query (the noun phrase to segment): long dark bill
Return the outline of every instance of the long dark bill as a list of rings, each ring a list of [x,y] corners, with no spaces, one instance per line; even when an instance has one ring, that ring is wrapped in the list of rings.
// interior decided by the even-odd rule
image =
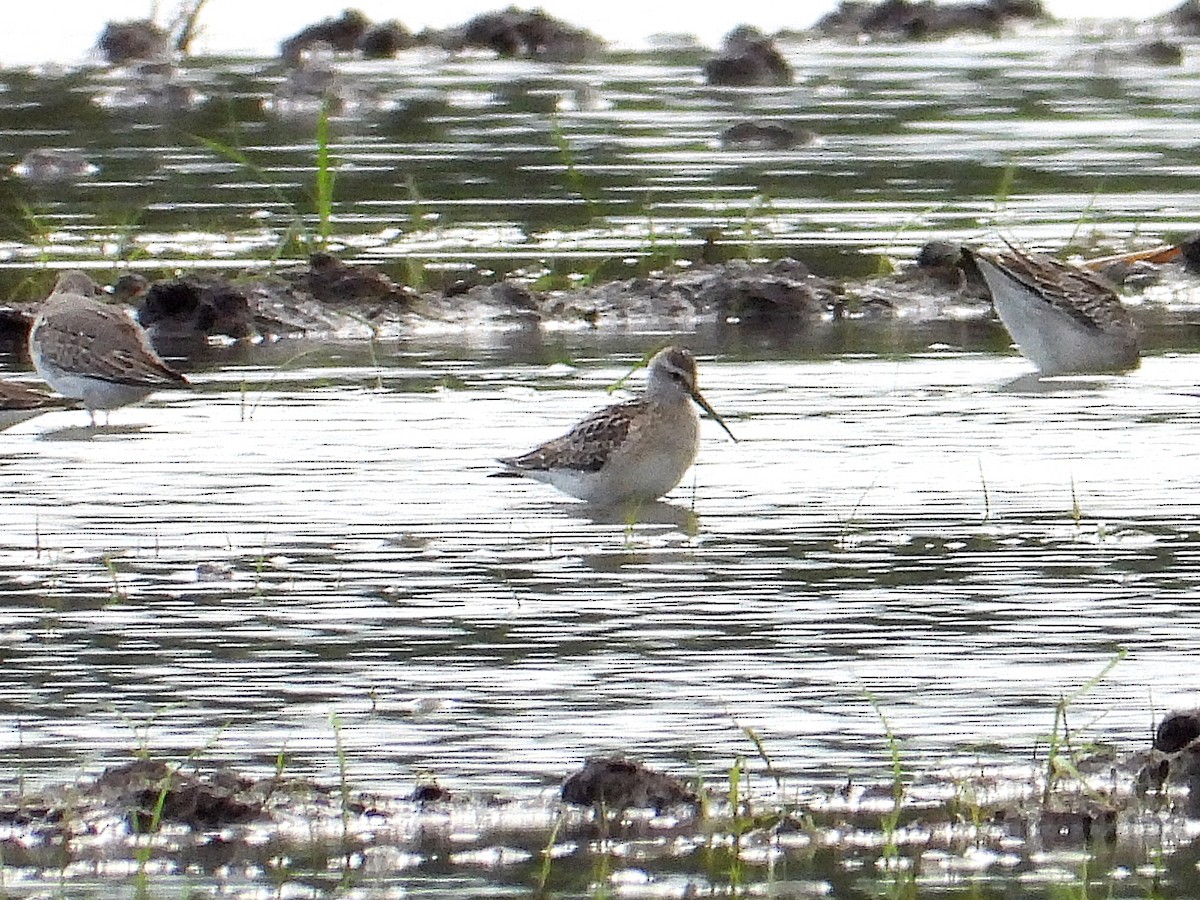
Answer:
[[[710,416],[715,419],[733,441],[737,443],[737,439],[732,433],[720,415],[716,412],[702,395],[697,390],[690,393],[693,400]]]

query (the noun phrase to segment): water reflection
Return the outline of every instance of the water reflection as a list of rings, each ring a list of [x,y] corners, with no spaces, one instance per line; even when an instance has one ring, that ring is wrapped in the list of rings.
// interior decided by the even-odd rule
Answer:
[[[49,251],[84,265],[135,259],[141,266],[253,261],[300,251],[296,229],[317,227],[313,197],[317,166],[315,109],[332,85],[337,96],[330,149],[339,168],[332,222],[338,248],[436,283],[442,267],[540,271],[548,281],[569,276],[624,277],[673,259],[789,253],[805,259],[827,247],[908,252],[930,238],[962,238],[990,228],[1020,230],[1019,238],[1055,245],[1080,236],[1081,222],[1117,244],[1132,235],[1195,228],[1180,216],[1193,180],[1197,89],[1187,68],[1113,64],[1105,77],[1084,77],[1095,40],[1064,31],[1041,31],[1028,37],[973,43],[967,53],[953,42],[904,46],[808,41],[782,45],[802,77],[792,87],[718,90],[701,84],[702,51],[624,56],[604,63],[571,66],[406,52],[389,61],[322,60],[319,84],[280,95],[282,74],[268,61],[189,60],[185,71],[139,74],[0,72],[11,165],[47,145],[84,147],[99,173],[67,183],[0,182],[0,202],[21,225],[3,257],[10,265],[33,266]],[[791,147],[733,152],[721,148],[721,134],[740,121],[817,135],[817,140]],[[115,100],[167,88],[144,83],[148,77],[185,92],[185,102]]]
[[[197,391],[120,412],[139,423],[81,440],[56,439],[77,413],[53,412],[0,435],[6,480],[0,579],[7,623],[0,711],[26,778],[59,780],[65,770],[124,759],[139,744],[182,756],[194,750],[271,770],[282,748],[294,770],[337,777],[332,713],[354,773],[377,789],[406,793],[418,773],[433,769],[447,786],[539,792],[591,752],[625,750],[669,765],[687,759],[712,776],[748,750],[741,724],[755,728],[783,774],[830,783],[886,769],[879,723],[864,694],[878,696],[914,763],[939,764],[987,743],[989,758],[1023,760],[1051,724],[1056,697],[1090,680],[1121,646],[1130,654],[1081,704],[1080,724],[1104,710],[1095,732],[1128,748],[1142,745],[1151,711],[1190,700],[1180,674],[1197,650],[1191,588],[1198,560],[1192,434],[1198,419],[1189,356],[1148,358],[1136,373],[1033,391],[1003,389],[1025,366],[1020,358],[945,354],[922,357],[703,361],[711,402],[738,419],[738,444],[704,421],[699,463],[680,487],[632,520],[601,515],[540,485],[489,479],[493,457],[555,421],[571,422],[645,350],[634,342],[598,353],[581,345],[558,348],[578,361],[566,375],[495,351],[395,351],[365,367],[296,370],[244,397],[241,383],[262,373],[233,365],[196,376]]]

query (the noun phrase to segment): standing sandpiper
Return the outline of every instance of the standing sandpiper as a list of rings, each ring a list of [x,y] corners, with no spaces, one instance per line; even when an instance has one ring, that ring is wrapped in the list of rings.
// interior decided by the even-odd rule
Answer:
[[[688,350],[673,345],[657,353],[649,362],[646,389],[639,398],[599,410],[579,422],[570,432],[517,457],[501,459],[509,474],[524,475],[548,483],[570,495],[602,507],[655,500],[675,487],[696,458],[699,444],[699,417],[691,401],[703,408],[733,438],[727,426],[698,391],[695,359]]]
[[[167,365],[150,347],[143,329],[124,310],[96,301],[94,282],[83,272],[71,271],[62,274],[36,317],[29,336],[29,350],[34,367],[47,384],[64,396],[81,401],[88,411],[94,427],[96,410],[110,410],[139,401],[157,389],[188,385],[184,376]]]
[[[987,283],[996,312],[1023,354],[1045,375],[1118,372],[1136,368],[1140,361],[1136,326],[1110,283],[1091,271],[1039,254],[1028,254],[1011,247],[1006,251],[968,251]]]

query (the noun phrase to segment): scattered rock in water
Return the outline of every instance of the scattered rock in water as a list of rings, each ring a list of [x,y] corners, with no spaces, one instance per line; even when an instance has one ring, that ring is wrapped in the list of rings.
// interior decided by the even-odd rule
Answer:
[[[413,308],[414,314],[422,321],[452,323],[468,327],[486,323],[523,328],[536,328],[543,320],[544,297],[536,294],[523,285],[512,281],[504,281],[499,283],[470,285],[465,282],[453,285],[442,295],[422,295]]]
[[[633,808],[652,808],[657,813],[668,807],[697,801],[696,795],[678,778],[651,770],[639,762],[622,757],[589,757],[581,770],[567,778],[562,787],[561,797],[564,802],[582,806],[603,807],[609,810],[618,811]]]
[[[1165,14],[1162,18],[1170,25],[1187,34],[1200,34],[1200,3],[1195,0],[1183,0],[1179,5]]]
[[[147,109],[163,111],[172,111],[192,107],[203,101],[205,97],[180,77],[179,71],[169,61],[139,63],[130,70],[127,78],[97,93],[94,98],[96,105],[109,109]]]
[[[171,55],[171,37],[151,20],[135,20],[122,22],[108,22],[98,40],[97,47],[109,62],[115,65],[121,65],[131,62],[164,59]]]
[[[113,298],[121,302],[130,303],[140,300],[150,289],[151,283],[145,276],[137,273],[124,273],[118,277],[109,290]]]
[[[138,303],[138,318],[164,352],[190,352],[189,342],[205,343],[208,339],[351,338],[464,328],[531,329],[568,326],[602,329],[640,328],[686,330],[702,326],[768,328],[795,336],[818,324],[850,319],[874,320],[903,319],[915,326],[942,323],[955,327],[993,319],[987,288],[957,243],[937,240],[928,242],[916,255],[915,265],[857,280],[835,281],[814,275],[803,262],[787,257],[767,262],[736,259],[721,263],[686,265],[645,276],[542,292],[517,276],[495,283],[452,282],[442,291],[415,292],[372,267],[350,264],[328,253],[313,253],[308,267],[269,275],[257,273],[231,281],[224,275],[194,273],[148,285],[140,275],[125,275],[113,286],[114,299]],[[1187,242],[1178,250],[1167,248],[1144,253],[1151,261],[1123,262],[1126,282],[1136,288],[1158,278],[1164,261],[1200,251]],[[29,314],[18,304],[16,309],[0,310],[0,345],[21,349],[28,332]]]
[[[962,246],[956,242],[935,239],[924,244],[919,250],[912,267],[901,272],[898,276],[899,280],[910,283],[929,282],[929,288],[933,290],[945,289],[957,291],[963,288],[967,283],[966,266],[974,267],[974,263],[968,260],[962,253]],[[980,287],[985,288],[981,276],[976,273]],[[985,290],[981,290],[980,297],[989,297]]]
[[[1138,792],[1161,791],[1171,785],[1187,788],[1187,797],[1183,804],[1184,813],[1193,818],[1200,817],[1200,709],[1170,712],[1162,719],[1157,727],[1151,750],[1145,753],[1136,778]]]
[[[440,786],[435,782],[417,784],[410,796],[410,800],[423,805],[430,804],[448,802],[452,796],[450,791]]]
[[[792,69],[771,39],[751,26],[738,26],[724,38],[720,54],[704,63],[703,72],[707,83],[716,86],[775,86],[791,84],[793,77]]]
[[[348,264],[330,253],[319,252],[311,254],[309,270],[297,276],[289,276],[294,284],[320,302],[332,304],[406,304],[412,301],[414,294],[406,287],[397,285],[386,275],[371,267]]]
[[[221,582],[231,581],[234,576],[234,569],[227,564],[218,562],[199,562],[195,570],[195,580],[202,583]]]
[[[315,253],[306,270],[231,282],[223,276],[192,275],[154,283],[145,289],[136,316],[156,344],[174,346],[218,337],[236,340],[292,336],[336,335],[348,319],[361,323],[383,318],[396,319],[415,302],[415,294],[372,268],[352,265],[325,253]],[[129,289],[139,290],[135,280]]]
[[[1109,808],[1096,807],[1078,810],[1044,809],[1038,818],[1040,843],[1043,849],[1058,849],[1078,847],[1096,843],[1115,844],[1117,837],[1118,810]]]
[[[123,878],[145,864],[144,848],[153,847],[155,866],[212,880],[232,871],[254,879],[255,891],[279,894],[279,884],[334,877],[341,870],[346,877],[404,869],[439,876],[477,877],[480,863],[494,866],[511,848],[556,846],[554,865],[559,879],[595,877],[593,842],[600,827],[596,813],[617,814],[626,808],[674,812],[674,816],[631,816],[639,865],[654,877],[712,879],[713,855],[694,848],[734,846],[740,838],[760,841],[790,833],[801,840],[778,842],[777,870],[787,869],[797,884],[823,884],[831,865],[876,874],[868,890],[885,893],[894,875],[883,847],[894,835],[881,821],[896,804],[895,784],[852,781],[836,789],[787,784],[785,796],[772,800],[748,788],[737,807],[727,802],[724,784],[713,784],[706,816],[682,815],[698,798],[683,781],[620,756],[593,758],[561,785],[562,802],[584,808],[566,810],[542,797],[526,800],[463,791],[452,798],[434,782],[420,782],[410,797],[387,797],[273,772],[253,780],[223,769],[203,773],[148,758],[112,767],[96,778],[31,790],[22,784],[0,795],[6,871],[19,872],[48,895]],[[1108,757],[1091,762],[1071,754],[1080,778],[1056,780],[1050,791],[1039,777],[1012,776],[1012,764],[996,770],[981,764],[978,772],[913,773],[899,810],[904,853],[919,877],[945,878],[945,860],[1005,860],[1002,873],[1046,872],[1045,851],[1066,851],[1073,860],[1116,838],[1115,856],[1131,869],[1149,867],[1185,892],[1195,853],[1177,841],[1164,849],[1163,834],[1187,836],[1189,823],[1180,807],[1136,794],[1125,759]],[[267,860],[288,859],[289,868],[276,871]],[[813,867],[813,846],[826,858]]]
[[[138,321],[150,334],[152,342],[202,340],[215,336],[244,339],[256,336],[259,332],[247,294],[225,279],[188,276],[183,278],[158,282],[148,286],[136,314]]]
[[[720,136],[720,143],[723,149],[751,150],[785,150],[811,143],[815,138],[815,134],[811,131],[782,124],[749,121],[737,123],[725,129]]]
[[[767,263],[750,263],[738,259],[722,265],[700,266],[669,274],[636,278],[566,291],[557,291],[535,296],[537,315],[541,321],[578,321],[599,327],[646,325],[656,327],[689,328],[702,321],[731,325],[787,324],[796,329],[831,311],[837,296],[831,283],[810,273],[802,262],[786,258]]]
[[[28,338],[34,319],[34,315],[30,310],[6,307],[0,309],[0,352],[10,353],[27,362],[28,358]]]
[[[347,114],[377,99],[361,81],[344,76],[335,66],[335,49],[327,43],[317,43],[303,49],[294,60],[288,60],[291,65],[283,79],[267,97],[262,98],[261,103],[264,110],[283,117],[314,117],[324,112],[334,115]]]
[[[361,36],[356,45],[356,49],[360,51],[365,58],[376,59],[384,59],[393,57],[399,52],[416,46],[416,37],[397,20],[389,20],[372,26]]]
[[[722,321],[747,324],[808,321],[818,318],[828,310],[827,297],[820,288],[824,285],[813,277],[805,265],[795,259],[782,259],[759,270],[732,264],[726,267],[727,277],[713,279],[696,297],[706,308],[713,307]]]
[[[1166,715],[1158,725],[1152,747],[1159,752],[1170,754],[1179,752],[1200,737],[1200,710],[1175,711]]]
[[[437,41],[448,50],[455,51],[471,48],[491,50],[502,57],[528,58],[564,62],[581,61],[594,58],[603,52],[606,44],[601,38],[584,29],[569,25],[539,10],[524,11],[511,7],[502,11],[482,14],[471,19],[463,26],[440,33]]]
[[[1131,51],[1132,58],[1139,61],[1154,65],[1173,67],[1181,66],[1184,61],[1184,48],[1177,42],[1167,41],[1160,38],[1138,44]]]
[[[862,0],[842,0],[841,6],[818,21],[813,30],[821,35],[849,38],[865,35],[875,37],[910,40],[937,37],[966,32],[999,33],[1005,25],[1020,19],[1044,19],[1049,18],[1039,0],[988,0],[980,2],[936,4],[927,0],[885,0],[881,3],[869,3]]]
[[[359,10],[347,9],[337,18],[330,18],[306,27],[296,34],[284,40],[280,46],[280,54],[285,62],[294,65],[299,63],[304,53],[320,45],[327,45],[335,51],[348,52],[355,50],[370,28],[370,20]]]
[[[74,150],[44,149],[36,149],[28,152],[19,163],[12,167],[12,172],[18,176],[32,182],[47,183],[70,181],[86,178],[99,172],[99,167],[89,162],[83,154]]]
[[[1189,235],[1179,242],[1178,246],[1183,263],[1186,269],[1193,274],[1200,274],[1200,232]]]
[[[157,760],[141,759],[128,764],[109,768],[95,782],[95,792],[115,810],[126,817],[133,831],[144,832],[159,822],[179,822],[195,829],[210,830],[251,821],[259,817],[263,811],[264,797],[254,789],[253,783],[222,770],[207,778],[185,774]]]

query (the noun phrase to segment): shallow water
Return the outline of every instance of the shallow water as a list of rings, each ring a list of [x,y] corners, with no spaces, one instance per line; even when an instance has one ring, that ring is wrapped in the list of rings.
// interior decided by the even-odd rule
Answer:
[[[0,785],[23,788],[92,774],[137,752],[339,781],[339,749],[354,787],[401,797],[430,775],[455,793],[482,791],[543,805],[587,755],[622,750],[666,770],[720,784],[736,756],[756,757],[751,730],[792,792],[890,777],[883,712],[914,771],[1028,763],[1045,743],[1064,695],[1076,737],[1140,750],[1163,709],[1195,704],[1188,675],[1199,644],[1193,591],[1200,559],[1194,334],[1166,314],[1142,368],[1127,376],[1028,383],[1026,362],[956,325],[835,325],[792,336],[725,329],[693,336],[705,392],[740,440],[706,423],[700,462],[679,488],[632,523],[599,516],[541,484],[490,478],[494,459],[553,436],[608,399],[604,390],[668,335],[494,332],[396,342],[215,348],[184,363],[197,387],[112,414],[111,427],[90,433],[84,412],[52,413],[0,434],[0,606]],[[514,269],[552,281],[631,275],[679,257],[793,253],[822,271],[873,272],[878,251],[903,256],[931,237],[1013,236],[1032,243],[1136,244],[1194,228],[1195,63],[1154,70],[1117,57],[1124,44],[1061,31],[1002,41],[893,47],[792,44],[795,88],[733,92],[700,86],[696,53],[564,68],[411,55],[393,63],[338,63],[361,91],[333,123],[339,170],[333,244],[401,280],[432,282]],[[4,149],[14,163],[35,146],[77,147],[101,167],[96,175],[57,185],[0,179],[0,281],[20,298],[41,265],[87,264],[102,269],[263,265],[293,225],[313,231],[314,117],[263,109],[283,73],[247,59],[191,65],[182,78],[204,97],[191,106],[126,105],[129,74],[0,72]],[[434,862],[366,896],[522,896],[533,874]],[[814,128],[819,141],[794,151],[735,153],[716,146],[722,127],[760,116]],[[104,896],[129,873],[83,870],[68,876],[76,895]],[[679,860],[647,852],[658,879],[640,895],[687,890],[668,875]],[[1146,307],[1195,306],[1187,281],[1147,298]],[[223,874],[222,887],[254,894],[268,876]],[[869,891],[836,864],[803,875]],[[156,896],[179,896],[188,888],[163,869]],[[311,879],[313,897],[338,889],[334,877]],[[203,139],[243,148],[249,167]]]
[[[789,253],[828,273],[875,271],[877,252],[906,256],[931,237],[994,240],[998,234],[1055,247],[1071,241],[1108,247],[1196,229],[1194,145],[1200,137],[1200,91],[1194,54],[1178,67],[1146,65],[1131,52],[1139,36],[1112,24],[1107,33],[1060,27],[998,40],[971,39],[904,45],[859,45],[803,40],[781,45],[797,72],[794,86],[764,89],[709,88],[699,75],[708,50],[626,54],[604,62],[559,66],[413,51],[386,62],[337,60],[330,75],[335,106],[329,138],[336,178],[330,227],[334,247],[386,266],[397,279],[438,284],[472,272],[516,271],[564,285],[574,277],[625,277],[672,260]],[[320,230],[315,211],[317,97],[288,87],[290,74],[270,61],[200,59],[173,73],[0,71],[0,169],[38,148],[78,149],[99,173],[47,184],[11,176],[0,181],[0,269],[12,289],[26,270],[50,259],[102,267],[239,266],[298,250],[294,238]],[[814,131],[816,140],[788,150],[722,150],[720,132],[748,119]]]
[[[433,773],[448,787],[540,792],[594,752],[623,750],[672,768],[689,761],[714,776],[749,747],[743,725],[760,734],[778,770],[807,782],[838,783],[849,773],[880,776],[888,764],[874,697],[915,763],[941,765],[961,759],[1025,760],[1051,727],[1057,698],[1086,683],[1123,647],[1129,656],[1079,703],[1073,725],[1131,749],[1145,745],[1154,712],[1191,700],[1187,662],[1199,648],[1192,599],[1199,511],[1190,436],[1198,418],[1193,355],[1152,358],[1134,375],[1006,389],[1027,367],[1020,359],[943,351],[902,359],[704,359],[706,395],[740,437],[735,445],[709,422],[695,474],[636,524],[604,520],[540,483],[488,478],[492,458],[552,436],[599,403],[633,357],[561,343],[532,355],[493,349],[379,347],[369,366],[360,347],[346,348],[343,366],[278,370],[232,365],[196,375],[197,389],[115,413],[109,430],[89,435],[82,412],[49,413],[0,436],[8,477],[3,491],[4,731],[11,760],[29,780],[121,760],[136,746],[273,767],[284,750],[290,770],[330,777],[336,770],[334,713],[354,777],[379,790],[407,793],[418,774]]]

